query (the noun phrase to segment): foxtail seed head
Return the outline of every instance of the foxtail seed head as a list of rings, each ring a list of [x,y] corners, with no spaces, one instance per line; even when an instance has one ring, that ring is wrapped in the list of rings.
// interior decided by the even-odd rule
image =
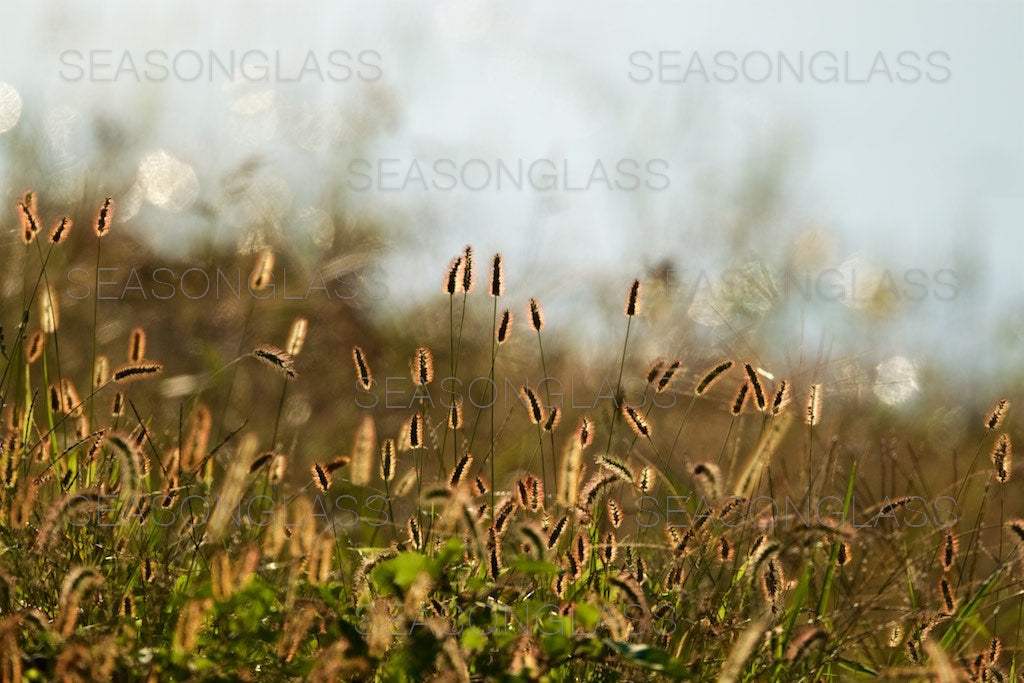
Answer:
[[[112,198],[107,196],[99,208],[94,224],[94,230],[96,235],[101,238],[109,232],[112,222],[113,217],[114,205]]]
[[[640,306],[641,284],[639,279],[634,279],[631,285],[626,299],[625,310],[625,316],[632,317],[639,313]]]
[[[495,253],[492,259],[490,283],[489,292],[491,297],[497,298],[503,295],[505,286],[504,281],[504,275],[502,257],[501,253]]]
[[[534,331],[539,332],[543,329],[544,323],[544,319],[543,312],[538,302],[533,297],[529,301],[529,309],[531,326]]]

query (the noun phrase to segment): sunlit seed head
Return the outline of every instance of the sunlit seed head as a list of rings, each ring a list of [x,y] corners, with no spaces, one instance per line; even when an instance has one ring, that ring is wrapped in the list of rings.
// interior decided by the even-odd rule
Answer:
[[[461,256],[457,256],[452,259],[448,267],[443,285],[443,292],[452,297],[458,291],[461,284],[462,278],[463,260]]]
[[[113,218],[114,206],[112,198],[107,196],[98,210],[94,223],[94,231],[97,237],[102,237],[109,233]]]
[[[529,309],[531,326],[534,331],[539,332],[544,328],[544,318],[542,309],[536,299],[532,298],[529,301]]]
[[[1001,424],[1010,406],[1010,401],[1004,398],[999,400],[994,407],[987,418],[984,426],[990,431],[998,428]]]
[[[146,335],[143,327],[136,327],[129,333],[128,357],[128,361],[132,363],[137,363],[142,361],[145,357],[146,343]]]
[[[495,253],[492,259],[489,292],[492,297],[497,298],[503,295],[505,287],[502,255],[499,253]]]
[[[634,279],[627,295],[625,307],[625,315],[632,317],[638,314],[640,309],[641,284],[639,279]]]
[[[732,405],[731,411],[732,415],[737,416],[741,413],[750,387],[749,382],[744,382],[741,386]]]
[[[415,384],[422,386],[429,384],[432,381],[434,372],[432,355],[428,347],[420,347],[415,350],[412,365],[412,379]]]
[[[360,346],[354,346],[352,350],[352,355],[357,377],[357,381],[360,387],[364,390],[369,390],[373,384],[373,379],[365,353]]]
[[[702,396],[713,384],[719,378],[735,364],[731,360],[727,360],[720,363],[708,371],[696,386],[694,392],[696,396]]]
[[[256,293],[261,292],[268,288],[273,278],[273,271],[275,260],[275,254],[269,247],[262,250],[258,256],[255,264],[249,279],[249,287],[251,292]]]
[[[65,216],[59,219],[55,224],[50,235],[50,243],[57,247],[65,241],[70,233],[73,223],[69,217]]]
[[[474,284],[473,257],[473,251],[471,246],[467,245],[464,249],[463,254],[463,264],[461,276],[460,291],[466,294],[471,292]]]
[[[757,373],[751,363],[745,363],[744,368],[751,386],[758,409],[763,412],[766,406],[766,400],[764,392]]]
[[[496,340],[499,345],[504,343],[508,340],[511,330],[513,322],[513,315],[510,310],[506,309],[502,314],[499,322],[496,328],[495,335]]]
[[[308,320],[303,317],[298,317],[293,321],[286,346],[286,351],[294,357],[300,353],[304,345],[306,339],[308,328]]]
[[[805,420],[808,425],[813,426],[820,423],[822,402],[822,388],[820,384],[814,384],[810,386],[805,414]]]

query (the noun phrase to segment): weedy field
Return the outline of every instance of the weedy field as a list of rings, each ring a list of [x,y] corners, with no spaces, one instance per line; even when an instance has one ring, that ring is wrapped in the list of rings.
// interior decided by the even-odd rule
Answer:
[[[621,348],[605,374],[575,370],[567,331],[544,320],[543,294],[506,279],[501,255],[477,256],[469,246],[438,273],[436,302],[386,331],[308,296],[294,302],[280,298],[281,251],[268,244],[247,260],[242,278],[222,281],[230,295],[205,308],[180,288],[175,305],[143,295],[143,307],[120,305],[134,282],[122,267],[143,249],[118,227],[115,201],[101,197],[69,218],[54,214],[30,191],[13,206],[18,235],[5,235],[2,277],[2,445],[0,499],[0,657],[2,680],[701,680],[1007,680],[1019,678],[1024,522],[1012,470],[1010,401],[995,395],[961,407],[970,417],[962,431],[936,432],[932,423],[879,410],[870,397],[850,395],[824,361],[796,368],[791,376],[761,363],[750,344],[729,354],[663,339],[665,359],[637,358],[646,283],[622,282]],[[568,400],[566,386],[587,386],[589,400]]]

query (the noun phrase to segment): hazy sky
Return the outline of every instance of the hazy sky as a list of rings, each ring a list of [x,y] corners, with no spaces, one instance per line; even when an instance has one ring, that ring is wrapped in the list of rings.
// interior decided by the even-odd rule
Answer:
[[[620,280],[665,257],[697,269],[746,259],[722,235],[745,224],[751,250],[806,234],[824,236],[828,265],[878,263],[928,271],[984,265],[970,310],[926,309],[934,323],[986,326],[994,310],[1020,300],[1019,254],[1024,250],[1024,5],[1018,1],[968,2],[550,2],[253,3],[5,2],[0,9],[5,35],[0,58],[0,138],[23,126],[39,126],[55,176],[69,198],[82,191],[91,156],[89,117],[98,113],[144,131],[125,143],[140,165],[134,193],[122,203],[162,228],[158,242],[170,249],[186,234],[209,227],[175,215],[216,199],[221,176],[254,153],[264,158],[255,208],[221,230],[244,229],[248,220],[270,215],[285,231],[323,227],[323,195],[349,195],[350,204],[395,226],[404,246],[388,263],[407,283],[434,283],[446,259],[467,242],[508,253],[512,275],[560,285],[551,262],[568,265],[563,281],[601,273]],[[1014,307],[1006,318],[1024,343],[1024,316]],[[773,187],[776,201],[751,214],[763,187]],[[508,183],[523,167],[523,189],[496,186],[501,172]]]

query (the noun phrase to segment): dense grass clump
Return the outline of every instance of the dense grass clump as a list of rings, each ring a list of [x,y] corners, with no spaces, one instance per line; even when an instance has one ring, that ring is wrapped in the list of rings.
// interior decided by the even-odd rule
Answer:
[[[350,323],[331,329],[317,311],[265,298],[275,280],[275,253],[259,250],[246,289],[198,351],[165,331],[159,336],[98,296],[107,243],[118,240],[115,203],[99,197],[89,235],[71,233],[88,218],[45,216],[45,205],[29,192],[16,203],[21,245],[4,249],[0,397],[0,679],[447,680],[838,680],[868,678],[1007,680],[1018,676],[1023,528],[1014,487],[1009,401],[974,407],[976,427],[943,447],[921,438],[921,426],[862,420],[865,399],[852,400],[823,364],[779,377],[747,344],[741,351],[663,347],[675,357],[653,361],[633,357],[645,301],[642,280],[623,283],[622,347],[605,381],[585,372],[600,398],[582,407],[560,391],[573,358],[544,348],[559,327],[542,312],[543,295],[506,280],[500,254],[483,261],[486,286],[475,288],[474,252],[468,247],[444,270],[438,308],[416,314],[447,319],[441,334],[374,334]],[[61,289],[65,269],[89,261],[95,286],[85,300]]]

